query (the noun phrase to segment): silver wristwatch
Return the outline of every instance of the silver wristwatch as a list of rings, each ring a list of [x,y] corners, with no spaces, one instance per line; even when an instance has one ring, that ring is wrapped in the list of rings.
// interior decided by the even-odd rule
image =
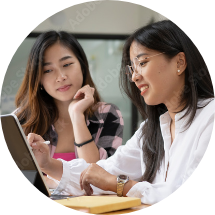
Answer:
[[[129,177],[125,175],[119,175],[117,178],[117,195],[118,197],[122,197],[123,196],[123,192],[124,186],[129,180]]]

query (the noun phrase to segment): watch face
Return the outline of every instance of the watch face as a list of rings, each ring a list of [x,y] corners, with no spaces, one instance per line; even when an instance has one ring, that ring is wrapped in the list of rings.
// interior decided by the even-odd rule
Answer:
[[[122,180],[126,180],[128,177],[125,175],[119,175],[119,178]]]

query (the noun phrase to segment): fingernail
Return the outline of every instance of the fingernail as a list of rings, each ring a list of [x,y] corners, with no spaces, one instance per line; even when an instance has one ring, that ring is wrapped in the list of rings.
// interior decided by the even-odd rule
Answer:
[[[32,143],[32,146],[36,146],[37,144],[36,143]]]

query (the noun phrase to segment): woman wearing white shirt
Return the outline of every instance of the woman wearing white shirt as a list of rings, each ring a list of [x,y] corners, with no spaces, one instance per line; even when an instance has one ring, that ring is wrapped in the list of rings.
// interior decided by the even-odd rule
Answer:
[[[99,161],[95,164],[88,164],[82,159],[76,159],[70,162],[51,159],[49,155],[48,146],[42,143],[43,139],[35,134],[28,134],[28,140],[34,151],[35,155],[42,170],[50,177],[58,181],[59,185],[55,191],[56,194],[88,195],[114,192],[121,196],[129,196],[141,198],[142,203],[151,204],[158,202],[176,190],[192,173],[198,165],[207,147],[212,133],[215,109],[214,95],[213,88],[209,73],[205,63],[197,48],[181,29],[170,21],[161,21],[139,29],[130,36],[124,46],[121,70],[121,85],[125,92],[137,107],[143,117],[144,121],[131,139],[127,141],[126,145],[119,147],[114,155],[106,160]]]

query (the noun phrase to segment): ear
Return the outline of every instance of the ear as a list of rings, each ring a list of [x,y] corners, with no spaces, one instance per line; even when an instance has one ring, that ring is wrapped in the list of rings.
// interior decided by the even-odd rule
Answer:
[[[184,72],[187,66],[186,56],[185,56],[184,52],[181,52],[177,54],[177,74],[180,75]]]

